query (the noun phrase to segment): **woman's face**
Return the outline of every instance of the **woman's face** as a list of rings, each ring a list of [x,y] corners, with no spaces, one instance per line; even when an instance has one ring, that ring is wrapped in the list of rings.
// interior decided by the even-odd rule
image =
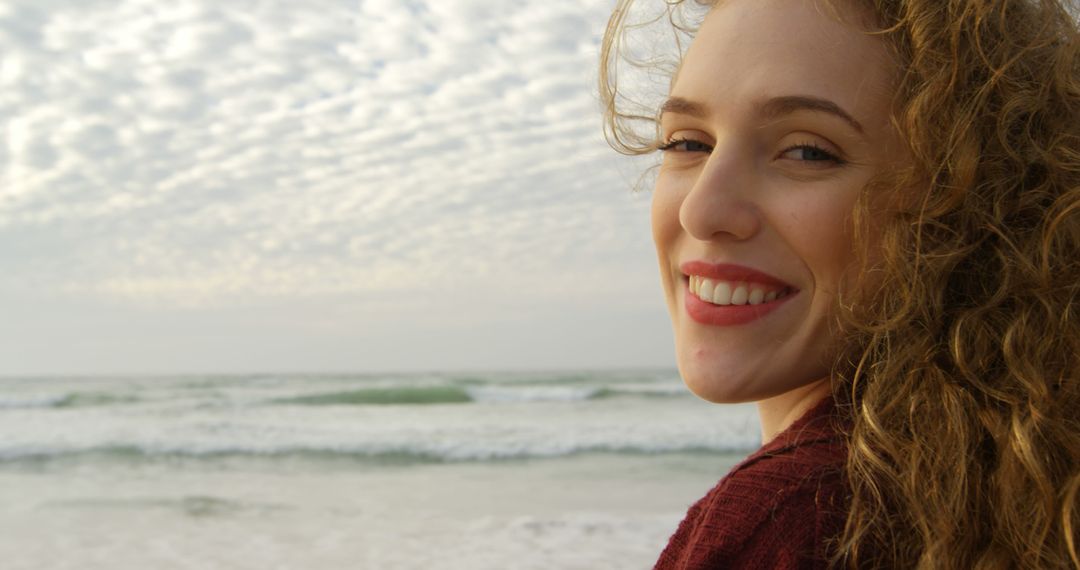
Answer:
[[[837,19],[814,0],[726,0],[710,12],[689,49],[662,114],[662,136],[666,146],[653,197],[652,222],[667,304],[673,321],[679,370],[691,390],[706,400],[718,402],[756,401],[774,397],[826,378],[831,365],[830,308],[854,258],[850,217],[857,195],[873,175],[894,164],[901,147],[888,121],[894,72],[881,41]]]

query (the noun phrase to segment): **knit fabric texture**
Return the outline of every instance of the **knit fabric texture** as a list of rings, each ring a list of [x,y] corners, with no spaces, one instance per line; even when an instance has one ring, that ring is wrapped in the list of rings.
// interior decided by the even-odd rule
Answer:
[[[658,560],[655,570],[756,569],[825,569],[833,551],[831,547],[843,529],[848,495],[843,473],[846,453],[842,431],[837,429],[834,403],[828,398],[810,410],[785,430],[738,465],[701,499],[691,507]]]

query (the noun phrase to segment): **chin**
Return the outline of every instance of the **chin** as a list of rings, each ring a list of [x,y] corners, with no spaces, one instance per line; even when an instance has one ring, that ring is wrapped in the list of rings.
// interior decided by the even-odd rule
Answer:
[[[757,401],[766,397],[758,393],[751,381],[737,379],[730,374],[725,374],[714,367],[703,368],[700,364],[685,364],[679,363],[679,370],[684,383],[690,391],[698,397],[708,402],[722,404],[731,404]]]
[[[810,369],[753,371],[749,370],[740,371],[723,368],[719,363],[709,363],[691,360],[687,362],[680,359],[679,372],[687,388],[698,397],[711,403],[728,404],[758,402],[776,397],[810,384],[828,375],[828,369],[814,367]]]

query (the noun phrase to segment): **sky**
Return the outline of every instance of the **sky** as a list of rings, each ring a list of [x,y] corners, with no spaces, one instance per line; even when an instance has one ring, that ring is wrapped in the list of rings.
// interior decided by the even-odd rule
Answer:
[[[648,221],[649,192],[633,189],[643,164],[616,154],[604,143],[595,85],[597,52],[612,0],[304,0],[0,0],[0,309],[0,375],[545,369],[673,366],[672,335],[662,299]]]

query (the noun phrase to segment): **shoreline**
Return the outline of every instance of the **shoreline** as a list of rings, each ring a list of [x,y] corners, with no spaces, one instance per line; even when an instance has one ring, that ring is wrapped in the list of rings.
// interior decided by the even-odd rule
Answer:
[[[171,469],[165,464],[134,469],[89,463],[72,469],[38,473],[0,471],[0,556],[5,568],[47,570],[107,568],[115,570],[142,568],[289,568],[306,569],[358,567],[477,569],[492,568],[648,568],[689,505],[703,495],[743,455],[667,454],[653,456],[591,453],[557,458],[485,463],[445,463],[358,470],[312,463],[274,466],[272,461],[234,463],[227,469]]]

